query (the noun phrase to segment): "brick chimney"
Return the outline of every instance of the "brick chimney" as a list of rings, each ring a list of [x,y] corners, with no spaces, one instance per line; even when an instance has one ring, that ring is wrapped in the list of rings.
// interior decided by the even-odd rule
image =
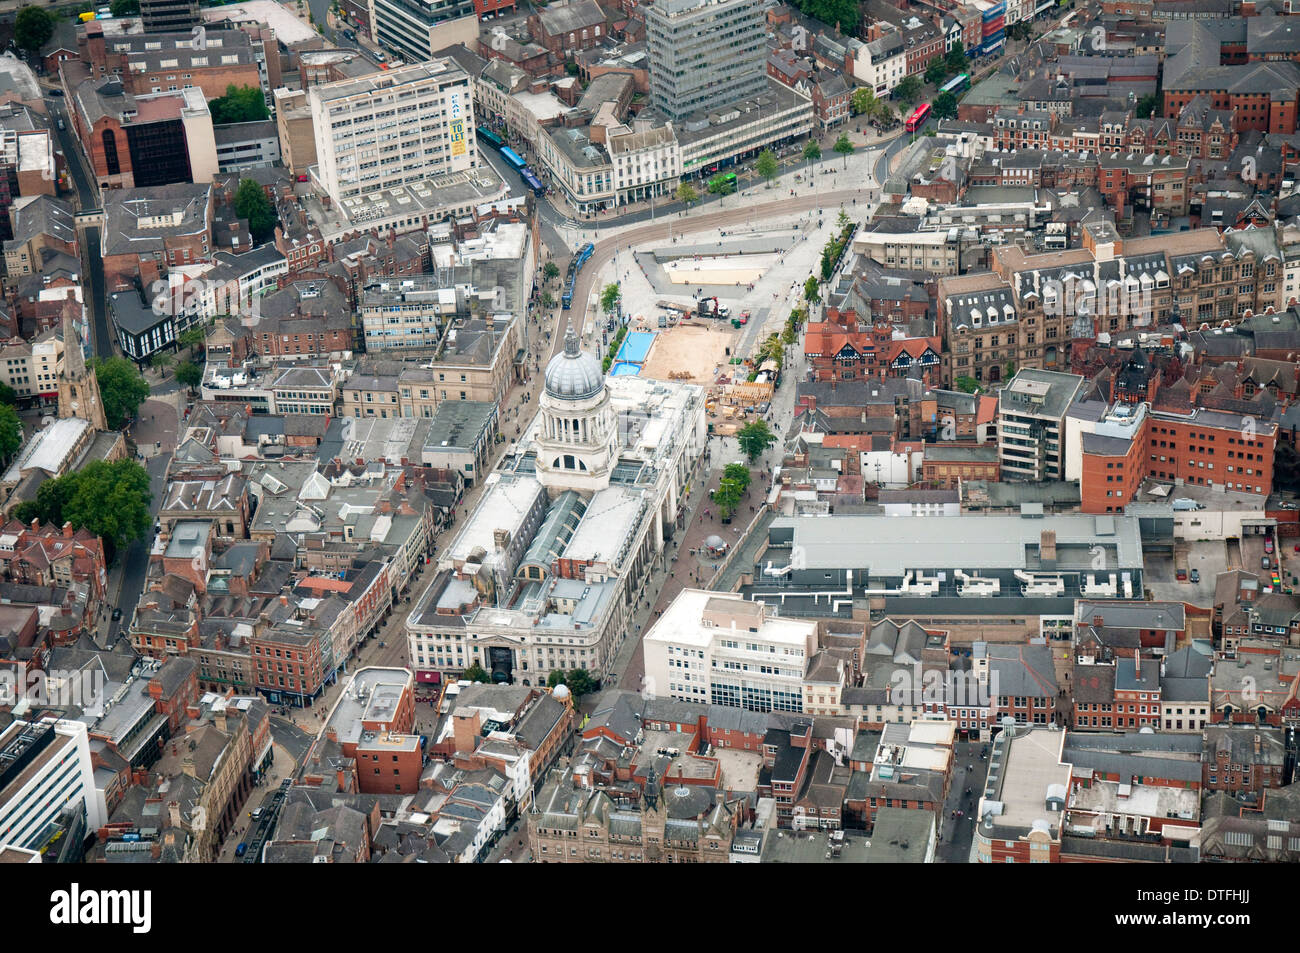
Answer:
[[[1057,540],[1055,530],[1045,530],[1041,532],[1040,541],[1040,558],[1045,563],[1049,561],[1054,562],[1057,557],[1056,546]]]
[[[478,710],[474,709],[467,715],[457,715],[453,713],[455,750],[457,753],[472,754],[476,748],[476,742],[481,730],[481,718]]]
[[[65,522],[62,529],[64,538],[71,538],[74,536],[74,532],[71,522]]]

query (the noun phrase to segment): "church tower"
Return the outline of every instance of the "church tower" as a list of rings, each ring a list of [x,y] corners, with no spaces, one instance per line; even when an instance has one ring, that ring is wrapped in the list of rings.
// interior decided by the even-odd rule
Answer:
[[[58,418],[78,417],[87,420],[98,432],[108,430],[97,378],[94,370],[86,366],[81,340],[72,322],[71,302],[64,306],[62,322],[64,349],[62,370],[58,378]]]

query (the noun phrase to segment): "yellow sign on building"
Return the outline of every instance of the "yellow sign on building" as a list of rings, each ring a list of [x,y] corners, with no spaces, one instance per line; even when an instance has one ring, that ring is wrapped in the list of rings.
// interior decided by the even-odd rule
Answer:
[[[465,139],[464,122],[458,119],[450,123],[451,152],[453,156],[461,156],[465,154],[467,150]]]

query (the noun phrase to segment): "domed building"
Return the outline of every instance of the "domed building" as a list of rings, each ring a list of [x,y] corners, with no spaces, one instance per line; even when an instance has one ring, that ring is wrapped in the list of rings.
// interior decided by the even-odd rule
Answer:
[[[563,350],[548,363],[544,379],[544,389],[539,401],[539,416],[535,435],[538,479],[550,490],[596,491],[609,486],[610,467],[615,455],[616,426],[603,371],[597,358],[581,349],[576,331],[570,323],[566,330]]]

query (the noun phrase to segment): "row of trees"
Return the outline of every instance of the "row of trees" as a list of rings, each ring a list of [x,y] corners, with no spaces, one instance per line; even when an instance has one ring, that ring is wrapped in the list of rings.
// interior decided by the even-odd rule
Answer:
[[[546,687],[553,689],[563,683],[576,698],[592,693],[597,689],[598,683],[586,668],[575,668],[567,672],[560,669],[552,670],[547,677]],[[462,672],[461,680],[486,684],[492,683],[491,675],[478,662],[474,662]]]

